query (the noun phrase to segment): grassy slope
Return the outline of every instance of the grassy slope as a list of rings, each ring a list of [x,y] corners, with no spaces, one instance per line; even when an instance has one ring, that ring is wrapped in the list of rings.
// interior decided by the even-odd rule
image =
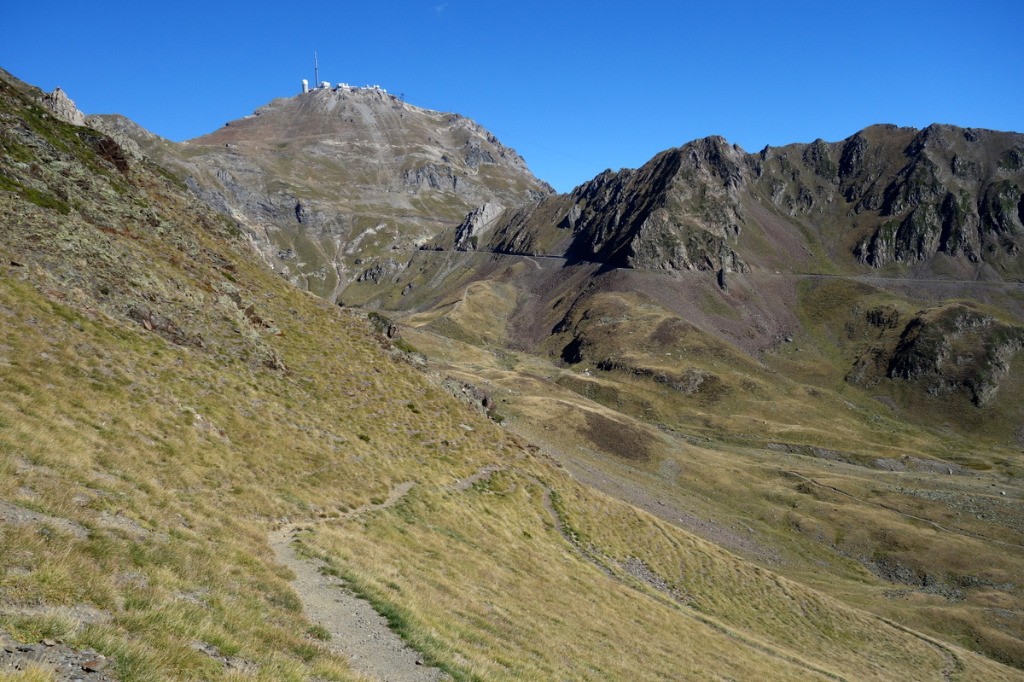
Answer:
[[[842,380],[857,344],[832,338],[823,315],[847,315],[835,299],[844,283],[830,283],[804,307],[810,319],[806,335],[760,365],[728,344],[703,334],[664,310],[622,294],[595,294],[572,319],[586,318],[584,362],[567,370],[531,353],[508,352],[506,339],[483,339],[472,330],[499,332],[506,326],[493,295],[508,285],[475,282],[456,305],[406,317],[408,342],[445,365],[448,372],[491,393],[513,430],[541,443],[578,475],[625,499],[651,501],[649,508],[669,520],[704,519],[682,523],[795,579],[877,613],[902,620],[1019,666],[1021,658],[1018,578],[1022,567],[1019,459],[996,441],[965,440],[947,425],[926,429],[900,420],[865,391]],[[685,376],[690,371],[718,378],[687,394],[627,369]],[[859,303],[862,310],[897,299],[858,284],[861,300],[842,294],[840,303]],[[951,477],[933,456],[970,467]],[[598,371],[594,361],[606,358],[626,369]],[[885,472],[879,466],[910,461],[912,470]],[[553,355],[566,339],[548,342]],[[913,471],[917,456],[926,468]]]
[[[735,642],[667,604],[643,601],[584,561],[545,521],[534,483],[517,472],[520,496],[481,496],[488,489],[450,496],[441,485],[486,463],[497,464],[499,450],[514,450],[502,434],[429,387],[408,368],[375,352],[367,332],[345,329],[334,312],[299,296],[305,325],[332,333],[316,345],[323,356],[281,344],[293,375],[283,378],[207,361],[148,336],[79,315],[7,276],[2,282],[7,323],[34,318],[36,333],[15,334],[6,357],[3,450],[4,500],[63,522],[5,526],[4,626],[24,638],[58,635],[118,657],[118,671],[126,680],[218,676],[220,666],[190,646],[198,641],[258,665],[265,679],[300,679],[310,674],[346,679],[342,666],[302,633],[309,629],[283,577],[268,560],[264,534],[269,518],[315,516],[368,501],[399,480],[416,478],[424,491],[393,512],[395,528],[379,529],[373,521],[354,535],[347,528],[345,549],[331,552],[353,577],[370,585],[381,572],[411,595],[382,600],[408,612],[413,641],[437,628],[435,657],[455,672],[487,678],[521,674],[606,676],[637,668],[667,674],[683,665],[697,673],[727,665],[740,677],[793,677],[801,670],[756,650],[735,652]],[[905,669],[941,665],[941,658],[893,630],[883,628],[885,650],[895,646]],[[581,517],[593,523],[610,512],[590,507],[597,499],[539,462],[526,461],[521,469],[550,477],[574,504],[586,499]],[[76,628],[69,611],[34,616],[39,605],[72,607],[84,603],[110,615],[108,621]],[[360,397],[360,406],[346,405],[346,390],[374,378],[388,386],[377,395],[392,404],[382,425],[383,405]],[[752,630],[770,640],[779,626],[803,628],[783,599],[769,599],[768,631]],[[516,614],[504,632],[471,615],[489,612],[488,602],[498,598]],[[708,546],[697,545],[713,564],[707,571],[747,574],[751,569]],[[416,442],[407,431],[428,422],[435,447]],[[719,594],[746,592],[731,586],[695,591],[713,605]],[[833,605],[846,628],[863,618]],[[592,638],[578,638],[577,619],[595,628]],[[621,545],[636,530],[625,527],[611,533]],[[85,538],[64,530],[67,521],[89,530]],[[635,656],[622,658],[619,642],[632,642]],[[622,505],[606,501],[619,514],[630,514]],[[562,637],[570,651],[558,654]],[[471,433],[454,422],[474,424]],[[303,365],[316,366],[316,380]]]

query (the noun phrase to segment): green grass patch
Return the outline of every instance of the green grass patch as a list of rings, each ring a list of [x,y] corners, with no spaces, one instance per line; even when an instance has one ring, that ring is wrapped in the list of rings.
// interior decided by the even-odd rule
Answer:
[[[54,210],[63,215],[70,214],[70,208],[67,203],[49,193],[28,187],[22,187],[21,192],[24,197],[34,204],[43,208]]]
[[[307,629],[307,635],[321,641],[329,641],[333,638],[331,632],[322,626],[318,625],[313,625]]]

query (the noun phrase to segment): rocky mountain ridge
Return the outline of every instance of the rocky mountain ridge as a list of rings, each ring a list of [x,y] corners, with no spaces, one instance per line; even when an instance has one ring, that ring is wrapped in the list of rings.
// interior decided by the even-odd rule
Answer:
[[[1020,189],[1024,184],[1024,135],[934,124],[920,131],[889,126],[873,126],[833,145],[820,141],[807,145],[764,150],[756,167],[762,187],[768,190],[774,204],[785,207],[791,215],[826,216],[830,212],[824,206],[835,203],[847,210],[846,218],[867,217],[869,228],[858,238],[852,252],[859,262],[874,267],[930,261],[938,254],[976,264],[984,262],[1014,278],[1021,274],[1016,260],[1024,230],[1020,220],[1024,212]]]
[[[607,171],[565,195],[543,199],[536,206],[506,210],[502,217],[488,216],[486,233],[465,223],[456,237],[440,238],[426,248],[464,248],[531,255],[551,255],[621,267],[744,272],[750,265],[811,271],[823,268],[849,272],[883,271],[1017,279],[1024,275],[1019,255],[1024,236],[1024,135],[937,125],[921,130],[882,125],[865,129],[838,143],[795,144],[751,154],[717,136],[698,140],[660,154],[638,170]],[[810,263],[802,252],[822,254]],[[466,239],[475,228],[475,247]]]
[[[493,209],[488,211],[484,230],[478,214],[473,214],[455,232],[453,243],[442,238],[423,248],[469,248],[514,254],[560,256],[572,261],[599,262],[610,268],[629,267],[699,270],[728,268],[742,271],[747,267],[732,247],[741,227],[736,202],[741,175],[742,151],[719,138],[710,138],[659,154],[641,169],[608,170],[565,195],[542,199],[538,204],[507,210],[500,218]]]

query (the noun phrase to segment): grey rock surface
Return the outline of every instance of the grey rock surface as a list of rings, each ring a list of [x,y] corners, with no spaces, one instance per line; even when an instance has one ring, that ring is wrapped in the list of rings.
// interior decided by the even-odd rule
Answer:
[[[84,115],[62,89],[57,87],[50,93],[45,94],[42,98],[43,105],[55,116],[71,124],[81,126],[86,124],[86,119]]]

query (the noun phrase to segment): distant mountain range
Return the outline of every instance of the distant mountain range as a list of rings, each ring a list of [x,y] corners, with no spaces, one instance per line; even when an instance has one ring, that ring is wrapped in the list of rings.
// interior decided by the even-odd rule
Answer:
[[[442,245],[510,253],[554,255],[616,267],[744,271],[753,266],[797,272],[884,272],[916,275],[1019,280],[1022,276],[1020,252],[1024,242],[1024,135],[935,125],[922,130],[875,125],[836,143],[795,144],[748,154],[718,136],[704,139],[661,153],[640,169],[604,173],[569,193],[467,225]]]
[[[917,277],[1019,280],[1023,273],[1019,254],[1024,236],[1024,135],[938,125],[921,130],[874,125],[840,142],[795,144],[748,154],[719,137],[705,138],[662,153],[637,170],[607,171],[560,197],[530,173],[522,159],[480,126],[461,116],[423,110],[375,88],[336,88],[278,100],[210,134],[182,144],[168,143],[118,118],[92,118],[102,129],[132,137],[147,154],[180,173],[195,193],[245,226],[273,267],[297,284],[329,298],[340,298],[348,284],[396,275],[409,250],[422,246],[558,256],[615,267],[743,271],[753,266],[791,272],[896,274]],[[486,220],[467,214],[487,203]]]
[[[574,265],[596,275],[617,270],[706,273],[733,298],[721,304],[744,324],[737,326],[726,317],[684,314],[707,334],[740,347],[756,359],[788,337],[807,332],[807,321],[792,293],[758,299],[777,285],[755,283],[766,278],[819,276],[872,278],[888,289],[897,281],[925,306],[897,316],[871,347],[848,348],[846,381],[874,386],[904,382],[932,395],[960,394],[979,406],[996,400],[1024,334],[1017,322],[975,310],[970,336],[977,349],[950,361],[950,320],[968,319],[945,308],[950,295],[997,306],[1019,321],[1024,305],[1002,295],[1024,276],[1024,134],[936,125],[921,130],[874,125],[838,142],[815,141],[747,153],[720,137],[707,137],[661,153],[641,168],[606,172],[561,196],[529,172],[522,158],[477,124],[460,116],[420,109],[377,88],[336,87],[279,99],[208,135],[178,145],[158,138],[120,117],[91,117],[89,121],[171,170],[204,202],[237,222],[277,273],[329,300],[418,312],[448,300],[470,281],[491,277],[467,254],[558,259],[567,266],[559,279],[522,273],[513,280],[531,305],[522,306],[508,332],[512,344],[548,343],[551,356],[619,368],[623,363],[600,355],[584,324],[568,320],[603,285],[591,275],[579,281]],[[693,306],[688,280],[675,278],[663,286],[678,293],[671,307],[680,315]],[[580,296],[553,295],[569,282],[586,287]],[[545,300],[547,312],[529,311]],[[452,252],[445,260],[425,253]]]

